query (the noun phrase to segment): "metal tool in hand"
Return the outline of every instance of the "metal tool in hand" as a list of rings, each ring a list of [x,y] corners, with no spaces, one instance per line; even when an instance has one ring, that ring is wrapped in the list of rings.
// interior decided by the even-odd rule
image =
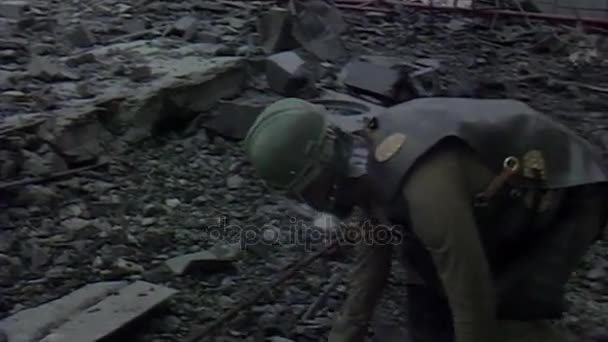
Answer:
[[[520,162],[516,157],[510,156],[504,159],[503,168],[500,174],[495,177],[484,191],[480,193],[476,196],[474,201],[474,205],[478,207],[487,206],[488,202],[499,190],[503,188],[507,181],[515,174],[520,170]]]

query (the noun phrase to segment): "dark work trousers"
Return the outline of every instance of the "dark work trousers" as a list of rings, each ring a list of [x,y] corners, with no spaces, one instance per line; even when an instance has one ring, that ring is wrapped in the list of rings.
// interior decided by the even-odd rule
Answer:
[[[530,322],[558,318],[565,309],[564,298],[564,289],[569,278],[589,248],[602,234],[606,219],[606,187],[597,185],[589,185],[567,189],[559,207],[547,223],[547,218],[543,218],[547,227],[539,234],[524,232],[521,238],[525,247],[513,254],[512,260],[501,266],[500,271],[495,275],[498,299],[498,319],[506,322],[511,321]],[[440,291],[433,286],[410,284],[407,289],[408,299],[408,316],[413,342],[454,342],[451,315],[447,300]],[[528,331],[504,332],[513,335],[513,341],[548,342],[556,337],[547,332]],[[540,325],[532,323],[515,325],[520,329],[541,330]],[[510,248],[517,248],[517,244],[512,244]]]

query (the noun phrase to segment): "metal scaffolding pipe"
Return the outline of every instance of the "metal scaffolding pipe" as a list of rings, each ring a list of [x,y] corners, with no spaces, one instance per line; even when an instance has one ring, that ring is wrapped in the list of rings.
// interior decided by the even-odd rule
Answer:
[[[461,12],[475,15],[494,16],[526,17],[532,19],[538,19],[561,23],[576,23],[580,22],[594,26],[608,28],[608,19],[601,18],[579,17],[564,15],[544,13],[527,12],[499,9],[495,8],[479,9],[461,7],[445,6],[440,7],[424,4],[417,4],[402,0],[384,0],[376,2],[394,5],[400,5],[406,7],[428,10],[453,11]],[[389,13],[393,12],[392,10],[378,6],[369,6],[372,1],[358,0],[339,0],[335,2],[339,8]]]

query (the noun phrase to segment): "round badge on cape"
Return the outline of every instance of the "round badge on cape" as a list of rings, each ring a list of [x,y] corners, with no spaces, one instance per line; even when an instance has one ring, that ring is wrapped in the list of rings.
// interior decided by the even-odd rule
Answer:
[[[382,141],[377,147],[375,151],[375,159],[380,162],[388,161],[396,152],[398,152],[405,142],[407,137],[401,133],[394,133],[389,136]]]

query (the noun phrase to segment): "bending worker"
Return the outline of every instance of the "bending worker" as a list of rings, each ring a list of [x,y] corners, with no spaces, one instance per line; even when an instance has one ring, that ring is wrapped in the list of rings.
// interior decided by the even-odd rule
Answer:
[[[421,98],[395,106],[369,121],[357,133],[348,133],[331,123],[330,116],[323,107],[295,98],[276,101],[267,107],[250,129],[245,141],[246,154],[260,177],[269,184],[295,195],[318,210],[346,218],[356,206],[377,224],[366,227],[374,237],[374,229],[389,224],[395,237],[401,237],[397,243],[371,239],[362,240],[359,257],[354,269],[347,300],[330,333],[329,342],[356,342],[364,340],[370,318],[389,276],[392,254],[398,252],[408,271],[407,293],[409,329],[413,342],[492,342],[496,341],[549,342],[569,341],[568,336],[547,322],[559,318],[566,309],[564,297],[565,285],[587,250],[601,236],[606,220],[604,213],[607,175],[597,151],[571,131],[519,101],[452,98]]]

